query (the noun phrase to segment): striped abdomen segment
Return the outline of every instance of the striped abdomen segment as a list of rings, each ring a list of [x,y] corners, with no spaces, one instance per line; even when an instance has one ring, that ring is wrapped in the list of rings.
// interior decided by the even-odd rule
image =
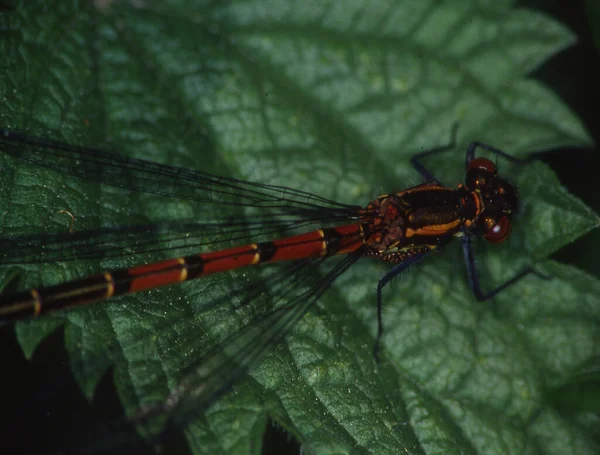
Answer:
[[[219,251],[188,256],[130,268],[117,270],[53,286],[32,290],[10,295],[0,295],[0,322],[5,322],[34,317],[46,312],[71,306],[89,303],[129,293],[137,292],[184,281],[211,274],[257,264],[350,253],[355,251],[363,245],[357,224],[323,229],[273,241],[251,244]]]

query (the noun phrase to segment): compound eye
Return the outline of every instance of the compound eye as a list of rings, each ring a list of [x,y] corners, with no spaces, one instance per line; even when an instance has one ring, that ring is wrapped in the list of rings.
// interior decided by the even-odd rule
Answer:
[[[496,167],[493,162],[485,158],[474,158],[467,164],[466,179],[466,183],[469,189],[473,190],[476,189],[484,189],[496,174]]]
[[[494,163],[488,159],[484,158],[475,158],[470,160],[467,166],[467,171],[474,170],[478,170],[491,173],[489,174],[496,174],[496,167]]]
[[[486,231],[484,235],[485,240],[493,244],[497,244],[505,241],[508,237],[510,233],[511,229],[511,224],[510,220],[507,216],[503,216],[497,223],[493,218],[487,218],[483,221],[486,227]]]

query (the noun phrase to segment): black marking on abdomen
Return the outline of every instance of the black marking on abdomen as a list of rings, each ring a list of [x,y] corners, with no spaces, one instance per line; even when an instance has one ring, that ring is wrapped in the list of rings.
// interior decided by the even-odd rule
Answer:
[[[257,251],[259,255],[259,263],[269,262],[275,255],[278,249],[274,242],[270,241],[265,242],[257,243]]]

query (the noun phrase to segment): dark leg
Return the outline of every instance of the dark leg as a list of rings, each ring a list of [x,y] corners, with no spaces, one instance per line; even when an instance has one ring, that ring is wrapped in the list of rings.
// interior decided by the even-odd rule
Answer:
[[[456,143],[456,136],[458,128],[458,123],[455,123],[452,128],[451,137],[451,142],[447,145],[439,147],[416,154],[411,157],[411,163],[414,168],[423,176],[426,181],[430,181],[440,183],[431,173],[420,161],[423,158],[451,150],[455,147]]]
[[[506,288],[515,283],[527,275],[532,273],[543,279],[550,279],[550,278],[538,272],[532,268],[528,267],[518,273],[513,277],[491,291],[486,293],[482,292],[475,264],[473,251],[469,236],[465,234],[461,239],[467,271],[469,282],[473,293],[478,301],[484,301],[493,297]]]
[[[379,363],[379,346],[381,338],[383,334],[382,309],[382,289],[394,278],[403,271],[424,257],[429,251],[427,250],[397,264],[390,270],[379,280],[377,288],[377,314],[378,330],[374,346],[374,357],[376,362]]]
[[[500,156],[514,163],[523,164],[532,161],[529,159],[523,159],[517,158],[501,150],[487,144],[476,141],[471,142],[467,149],[466,154],[466,158],[465,167],[467,167],[469,162],[475,157],[475,152],[478,147],[486,151],[493,153],[497,156]]]
[[[413,155],[411,158],[411,165],[423,176],[426,181],[432,181],[440,183],[423,164],[420,160],[423,158],[445,152],[451,150],[455,147],[458,127],[458,123],[454,123],[452,128],[451,137],[451,142],[447,145],[439,147]],[[476,149],[479,148],[504,158],[514,163],[523,164],[531,162],[531,158],[525,159],[517,158],[497,148],[481,142],[474,141],[467,147],[466,155],[465,168],[467,167],[469,162],[474,158]]]

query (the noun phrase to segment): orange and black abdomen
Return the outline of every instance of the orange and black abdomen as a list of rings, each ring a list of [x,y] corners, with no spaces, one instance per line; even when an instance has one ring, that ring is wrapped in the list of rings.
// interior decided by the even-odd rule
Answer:
[[[48,287],[7,295],[0,294],[0,321],[6,322],[34,317],[49,311],[106,299],[116,296],[145,290],[189,280],[211,274],[257,264],[350,253],[360,248],[363,244],[358,224],[322,229],[308,233],[272,241],[246,245],[209,253],[203,253],[105,273]]]

